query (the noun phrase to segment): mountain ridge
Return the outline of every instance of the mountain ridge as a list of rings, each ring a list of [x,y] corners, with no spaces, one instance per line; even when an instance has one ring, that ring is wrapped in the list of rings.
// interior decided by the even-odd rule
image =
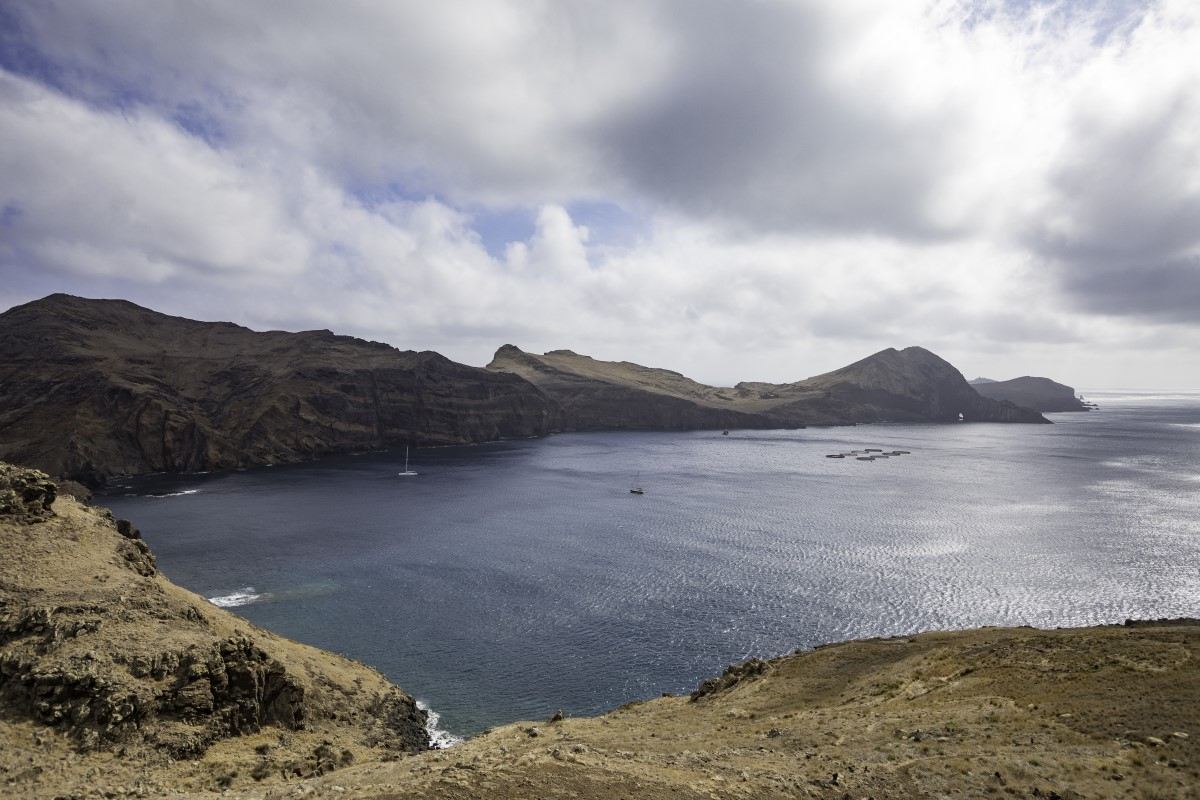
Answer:
[[[715,418],[720,411],[731,416],[735,423],[710,427],[796,428],[814,424],[850,424],[889,421],[940,422],[979,421],[1043,423],[1047,421],[1034,411],[979,396],[956,368],[922,347],[888,348],[839,369],[791,383],[741,382],[732,387],[716,387],[698,383],[674,371],[624,362],[601,361],[566,350],[555,350],[539,355],[528,353],[513,345],[503,345],[486,369],[518,375],[533,383],[563,407],[567,429],[620,428],[620,418],[612,411],[613,402],[638,403],[661,409],[681,401],[693,403]]]
[[[462,444],[580,430],[782,428],[884,421],[967,421],[1046,422],[1039,414],[978,396],[952,366],[923,348],[887,349],[833,372],[789,384],[743,383],[733,387],[707,387],[677,372],[625,362],[605,362],[562,349],[537,356],[505,344],[486,369],[460,364],[432,351],[405,350],[328,331],[257,331],[229,322],[205,322],[164,314],[124,300],[94,300],[58,293],[0,312],[0,457],[95,486],[113,475],[214,470],[307,460],[330,454],[418,445]]]

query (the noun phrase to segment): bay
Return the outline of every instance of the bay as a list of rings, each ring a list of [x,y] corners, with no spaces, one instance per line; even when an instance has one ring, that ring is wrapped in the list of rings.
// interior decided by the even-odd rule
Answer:
[[[338,457],[305,464],[213,474],[142,477],[114,485],[97,500],[139,527],[169,578],[273,631],[365,661],[436,710],[445,729],[460,736],[515,719],[542,719],[560,708],[573,715],[597,713],[632,699],[685,692],[729,663],[849,638],[986,625],[1070,626],[1200,614],[1200,393],[1088,393],[1102,408],[1098,412],[1049,415],[1056,425],[879,425],[782,431],[592,433],[412,452],[413,477],[400,477],[404,452]],[[825,456],[866,447],[912,453],[868,462]]]

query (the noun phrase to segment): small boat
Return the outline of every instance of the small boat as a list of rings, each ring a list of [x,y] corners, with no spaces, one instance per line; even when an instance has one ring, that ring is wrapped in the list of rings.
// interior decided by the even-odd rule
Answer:
[[[845,454],[829,454],[825,456],[827,458],[842,459],[846,457]]]
[[[872,448],[868,448],[863,451],[866,453],[883,453],[882,449]]]
[[[858,456],[856,460],[865,461],[873,461],[877,458],[874,456]]]
[[[644,490],[640,487],[634,487],[629,490],[630,494],[640,495],[644,495]]]
[[[724,436],[728,436],[729,434],[729,430],[723,430],[722,435]]]
[[[418,473],[409,469],[409,447],[406,445],[404,471],[398,473],[398,476],[416,476]]]

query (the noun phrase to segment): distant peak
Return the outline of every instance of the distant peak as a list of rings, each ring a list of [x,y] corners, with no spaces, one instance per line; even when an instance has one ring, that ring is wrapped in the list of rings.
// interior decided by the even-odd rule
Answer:
[[[571,350],[567,349],[557,349],[544,352],[544,355],[549,356],[559,356],[580,357],[578,354]]]
[[[497,349],[494,357],[523,355],[525,354],[520,348],[512,344],[504,344]]]

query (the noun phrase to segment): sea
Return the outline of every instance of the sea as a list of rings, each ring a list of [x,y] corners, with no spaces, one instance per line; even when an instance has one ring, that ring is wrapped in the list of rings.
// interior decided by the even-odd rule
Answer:
[[[630,700],[691,691],[699,681],[749,657],[772,657],[838,640],[990,625],[1077,626],[1145,618],[1200,616],[1200,393],[1088,392],[1099,411],[1049,415],[1055,425],[955,424],[884,424],[774,431],[581,433],[473,446],[412,450],[413,476],[402,476],[404,452],[367,453],[302,464],[206,474],[149,476],[115,483],[97,500],[141,529],[167,577],[265,628],[360,660],[378,669],[429,707],[440,745],[510,721],[602,712]]]

